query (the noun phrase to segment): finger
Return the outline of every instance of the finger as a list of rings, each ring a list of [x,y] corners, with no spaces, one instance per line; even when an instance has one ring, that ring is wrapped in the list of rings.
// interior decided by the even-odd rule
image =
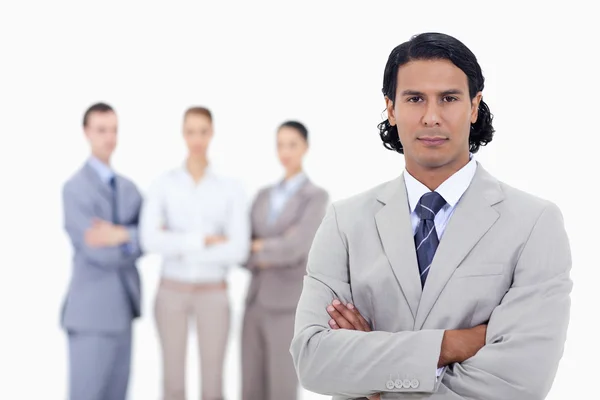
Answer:
[[[332,319],[329,321],[329,325],[332,329],[337,330],[335,329],[340,329],[340,327],[339,327],[334,319]]]
[[[358,309],[351,303],[347,303],[347,308],[348,308],[354,312],[357,316],[365,331],[370,332],[371,330],[369,323],[366,320],[360,313]]]
[[[329,314],[334,320],[339,327],[343,329],[356,330],[356,329],[334,306],[330,305],[331,306],[328,306],[327,310]]]
[[[351,310],[349,309],[343,304],[338,300],[334,300],[332,304],[336,309],[347,321],[351,323],[355,330],[365,331],[356,314]]]

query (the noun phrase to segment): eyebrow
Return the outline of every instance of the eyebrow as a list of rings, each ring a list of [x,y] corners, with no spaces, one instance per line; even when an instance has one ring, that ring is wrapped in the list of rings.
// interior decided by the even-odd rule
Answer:
[[[458,89],[449,89],[439,93],[441,96],[456,95],[463,95],[464,93],[462,90]],[[413,90],[405,90],[400,94],[403,96],[422,96],[426,95],[422,92]]]

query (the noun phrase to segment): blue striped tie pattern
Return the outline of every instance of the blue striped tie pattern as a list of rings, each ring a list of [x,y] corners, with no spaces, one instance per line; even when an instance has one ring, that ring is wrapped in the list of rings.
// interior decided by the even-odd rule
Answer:
[[[420,220],[415,235],[415,244],[422,287],[424,287],[426,279],[436,251],[439,241],[435,226],[434,219],[436,215],[446,203],[443,197],[436,192],[430,192],[425,194],[420,198],[415,211]]]
[[[111,200],[112,212],[112,223],[114,224],[118,224],[118,211],[117,194],[116,177],[112,176],[109,181],[109,184],[111,188],[112,193],[111,194],[112,196]]]

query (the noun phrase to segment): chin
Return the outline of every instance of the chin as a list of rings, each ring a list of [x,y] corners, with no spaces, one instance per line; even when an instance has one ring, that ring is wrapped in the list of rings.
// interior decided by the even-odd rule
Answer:
[[[445,154],[431,152],[431,154],[423,154],[418,157],[415,157],[414,160],[416,163],[425,168],[432,169],[443,167],[452,161],[452,158]]]

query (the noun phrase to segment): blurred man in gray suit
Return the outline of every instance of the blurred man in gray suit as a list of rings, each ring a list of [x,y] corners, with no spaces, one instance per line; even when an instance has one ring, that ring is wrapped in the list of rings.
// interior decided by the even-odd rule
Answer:
[[[70,400],[125,400],[129,377],[131,352],[132,320],[140,315],[140,280],[135,263],[141,254],[138,242],[137,224],[142,199],[135,185],[129,180],[115,173],[110,166],[110,159],[117,143],[117,117],[113,109],[107,104],[99,103],[90,107],[84,115],[83,124],[84,131],[91,148],[91,155],[85,164],[64,184],[63,193],[65,228],[73,246],[73,272],[62,312],[62,325],[68,333],[70,377]]]
[[[405,155],[405,172],[397,178],[356,196],[331,205],[315,237],[309,256],[308,271],[296,316],[295,336],[291,348],[300,381],[307,389],[341,398],[473,400],[544,399],[551,387],[562,354],[568,325],[572,284],[570,247],[561,213],[555,204],[516,189],[490,176],[472,155],[493,139],[492,115],[481,97],[485,81],[475,55],[457,39],[442,34],[430,33],[417,36],[392,50],[385,69],[383,86],[388,118],[378,126],[385,147]]]

